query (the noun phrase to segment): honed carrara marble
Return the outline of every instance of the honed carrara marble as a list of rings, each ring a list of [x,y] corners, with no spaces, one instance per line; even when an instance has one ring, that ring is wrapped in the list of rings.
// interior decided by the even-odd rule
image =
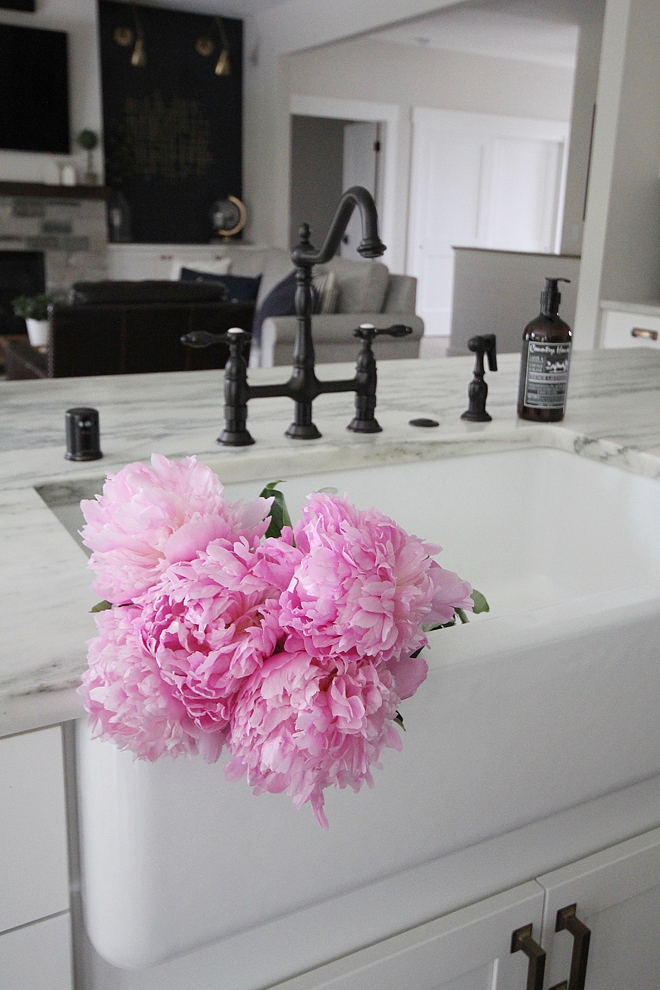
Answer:
[[[227,482],[281,478],[314,470],[388,463],[508,449],[521,445],[556,447],[651,477],[660,477],[660,355],[649,348],[574,353],[564,422],[549,427],[517,420],[515,411],[519,357],[509,354],[498,357],[499,372],[488,374],[490,424],[472,424],[462,421],[473,362],[472,357],[380,363],[377,414],[383,433],[360,437],[345,430],[354,410],[351,394],[323,395],[314,402],[314,421],[324,436],[316,441],[292,441],[282,435],[292,419],[292,403],[286,399],[261,399],[250,402],[248,426],[257,442],[251,448],[223,449],[214,442],[222,427],[222,372],[213,371],[0,383],[1,430],[0,435],[0,586],[2,597],[0,652],[0,736],[80,716],[82,710],[75,689],[85,665],[85,641],[93,635],[91,576],[84,554],[37,493],[45,486],[49,497],[65,501],[100,490],[104,474],[135,460],[146,460],[155,451],[175,458],[195,453]],[[64,460],[64,415],[67,407],[93,405],[100,412],[102,461],[78,464]],[[287,368],[251,370],[252,383],[284,381]],[[319,378],[350,377],[349,365],[321,365]],[[438,429],[418,429],[408,423],[420,415],[439,420]]]

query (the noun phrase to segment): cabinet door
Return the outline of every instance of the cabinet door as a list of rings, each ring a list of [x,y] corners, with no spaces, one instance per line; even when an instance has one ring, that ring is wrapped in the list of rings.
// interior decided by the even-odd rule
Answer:
[[[280,985],[279,990],[409,990],[526,990],[529,962],[522,952],[511,953],[512,932],[532,923],[534,938],[539,939],[543,892],[536,883],[530,882],[380,942]]]
[[[557,911],[575,903],[577,916],[591,931],[585,990],[658,990],[660,986],[660,829],[655,829],[541,877],[537,880],[546,890],[542,943],[548,954],[548,986],[552,987],[569,977],[573,938],[567,931],[556,932]]]
[[[0,932],[69,909],[69,895],[64,780],[61,731],[58,726],[0,739]]]

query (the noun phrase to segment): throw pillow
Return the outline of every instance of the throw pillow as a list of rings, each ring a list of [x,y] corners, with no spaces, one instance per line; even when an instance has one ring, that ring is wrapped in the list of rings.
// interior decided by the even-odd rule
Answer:
[[[338,286],[335,271],[327,271],[326,273],[313,276],[313,286],[318,298],[318,308],[314,310],[320,314],[331,314],[336,312],[338,297]]]
[[[254,343],[259,345],[261,341],[261,331],[263,323],[266,319],[273,317],[290,316],[296,315],[295,305],[296,283],[296,273],[294,269],[273,288],[260,305],[255,315],[252,330]],[[314,285],[312,285],[313,299],[313,312],[318,313],[319,297]]]
[[[373,260],[361,260],[357,261],[336,257],[325,265],[319,265],[316,270],[319,274],[329,271],[334,271],[337,278],[339,289],[339,296],[336,311],[340,313],[380,313],[382,309],[389,281],[389,270],[383,263]]]
[[[183,267],[180,276],[182,282],[210,283],[224,285],[227,292],[227,299],[232,302],[254,302],[257,297],[261,276],[253,277],[233,275],[220,275],[191,269]]]
[[[181,276],[181,272],[183,268],[193,269],[201,272],[213,274],[226,274],[231,270],[232,260],[228,257],[217,258],[213,260],[206,260],[186,259],[179,257],[174,257],[171,265],[170,278],[173,280],[179,280]]]

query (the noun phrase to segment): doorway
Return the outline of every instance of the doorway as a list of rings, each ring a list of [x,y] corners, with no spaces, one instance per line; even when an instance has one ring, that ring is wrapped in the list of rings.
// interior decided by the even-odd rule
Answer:
[[[383,124],[376,121],[355,121],[333,118],[291,115],[290,239],[291,248],[298,242],[300,224],[305,222],[310,225],[314,247],[320,247],[333,218],[339,199],[344,191],[356,185],[366,188],[374,198],[378,209],[382,204],[381,157]],[[359,214],[354,211],[338,251],[341,257],[360,260],[357,247],[361,239],[361,224]]]
[[[295,245],[299,239],[298,229],[301,222],[308,222],[312,228],[312,244],[320,248],[342,193],[353,185],[362,185],[373,194],[378,211],[380,236],[389,249],[381,260],[390,265],[393,254],[399,255],[403,266],[405,233],[400,224],[395,234],[395,152],[397,136],[398,107],[361,101],[295,95],[291,97],[290,245]],[[339,252],[343,258],[360,258],[355,249],[361,238],[359,215],[354,213]]]

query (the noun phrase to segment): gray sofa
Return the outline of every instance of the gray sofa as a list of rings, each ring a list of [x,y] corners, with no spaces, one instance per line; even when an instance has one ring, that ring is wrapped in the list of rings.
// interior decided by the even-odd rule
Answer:
[[[376,261],[357,261],[335,258],[330,263],[314,267],[314,275],[334,271],[338,293],[335,312],[318,314],[313,317],[313,330],[316,358],[319,363],[356,360],[359,344],[352,331],[362,323],[372,323],[379,328],[401,322],[412,327],[413,334],[405,339],[378,338],[373,346],[378,359],[417,358],[424,327],[422,319],[415,314],[416,279],[410,276],[392,275],[383,263]],[[289,252],[279,248],[261,248],[229,244],[220,251],[231,260],[229,274],[251,276],[262,275],[256,304],[257,309],[275,285],[290,273],[293,267]],[[272,367],[291,365],[297,322],[295,316],[268,318],[263,324],[261,345],[252,347],[250,361],[252,366]],[[187,265],[195,269],[195,263],[191,260]]]

